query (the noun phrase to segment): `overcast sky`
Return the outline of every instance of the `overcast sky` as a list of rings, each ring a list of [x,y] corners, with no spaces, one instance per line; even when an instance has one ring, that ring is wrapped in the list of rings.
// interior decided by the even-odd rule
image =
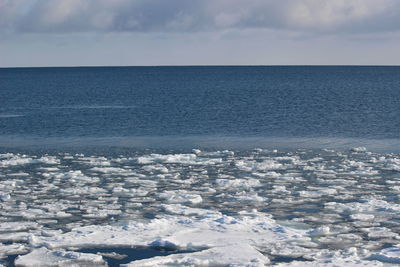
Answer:
[[[400,61],[400,0],[0,0],[0,66],[61,66],[116,65],[240,65],[343,64],[398,65]]]

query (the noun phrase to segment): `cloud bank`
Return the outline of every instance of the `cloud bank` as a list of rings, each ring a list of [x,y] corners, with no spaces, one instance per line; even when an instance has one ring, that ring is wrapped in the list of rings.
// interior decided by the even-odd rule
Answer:
[[[396,0],[0,0],[0,31],[22,33],[60,33],[83,32],[184,32],[217,31],[223,29],[250,29],[255,28],[324,33],[333,33],[350,32],[354,33],[387,32],[400,30],[400,1]]]

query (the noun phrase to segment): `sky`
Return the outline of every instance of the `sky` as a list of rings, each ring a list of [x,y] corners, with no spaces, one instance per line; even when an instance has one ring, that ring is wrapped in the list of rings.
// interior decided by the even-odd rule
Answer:
[[[0,67],[49,66],[87,66],[186,65],[400,65],[400,0],[394,0],[0,0]]]

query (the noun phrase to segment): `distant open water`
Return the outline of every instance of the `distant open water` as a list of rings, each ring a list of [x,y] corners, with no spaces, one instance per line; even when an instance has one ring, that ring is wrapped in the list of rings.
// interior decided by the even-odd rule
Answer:
[[[255,67],[238,66],[226,67],[210,67],[93,67],[71,68],[34,68],[0,69],[0,147],[11,148],[105,147],[111,146],[126,147],[180,148],[206,147],[219,148],[231,147],[235,148],[276,147],[288,149],[295,148],[345,148],[363,145],[375,151],[400,151],[400,67],[345,67],[341,66]]]

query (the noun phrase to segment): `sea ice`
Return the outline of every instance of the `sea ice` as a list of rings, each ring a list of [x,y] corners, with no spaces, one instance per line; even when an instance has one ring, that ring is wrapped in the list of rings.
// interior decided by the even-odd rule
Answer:
[[[187,264],[203,263],[210,265],[235,263],[239,266],[256,266],[264,264],[283,266],[377,266],[398,264],[398,254],[400,207],[398,192],[400,187],[400,156],[395,154],[366,153],[362,150],[349,152],[299,150],[287,152],[267,150],[235,151],[204,151],[194,150],[190,153],[165,151],[143,152],[133,151],[127,155],[86,156],[82,154],[21,154],[9,153],[0,155],[0,262],[4,264],[6,255],[32,253],[18,257],[21,264],[27,259],[43,257],[43,264],[58,261],[64,264],[83,264],[85,255],[69,254],[69,250],[91,248],[160,247],[178,250],[176,254],[133,262],[129,265],[146,264],[150,265]],[[82,260],[67,262],[76,256]],[[178,252],[189,249],[188,253]]]
[[[189,193],[185,191],[179,190],[177,191],[165,191],[159,194],[158,196],[162,199],[169,203],[186,203],[197,204],[203,201],[202,197],[198,194]]]
[[[14,232],[27,230],[31,229],[35,229],[38,227],[38,223],[34,222],[26,221],[28,222],[19,221],[15,221],[17,222],[0,222],[0,233],[5,232]]]
[[[29,249],[24,245],[20,244],[16,244],[4,245],[0,244],[0,258],[5,258],[8,256],[12,255],[16,255],[25,254],[29,252]]]
[[[28,254],[22,256],[18,256],[15,262],[15,266],[28,267],[48,267],[59,266],[59,267],[66,266],[107,266],[106,262],[103,260],[102,256],[93,254],[73,252],[72,251],[54,250],[49,250],[43,247],[34,250]]]
[[[245,244],[240,244],[227,247],[216,247],[193,253],[176,254],[164,257],[157,257],[149,259],[136,261],[123,265],[124,267],[167,266],[226,266],[245,267],[262,267],[269,263],[269,259],[252,246]]]
[[[378,260],[384,262],[395,264],[400,264],[400,245],[398,245],[396,246],[384,249],[380,252],[371,256],[371,259]]]

